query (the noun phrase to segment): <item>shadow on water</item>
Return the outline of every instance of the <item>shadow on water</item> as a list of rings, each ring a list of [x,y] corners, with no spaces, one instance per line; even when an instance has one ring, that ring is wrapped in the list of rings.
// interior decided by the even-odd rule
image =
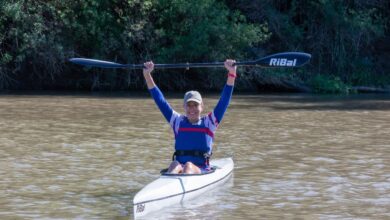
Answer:
[[[143,91],[115,91],[111,92],[107,91],[6,91],[8,92],[0,91],[0,97],[23,97],[27,96],[28,97],[66,97],[89,98],[104,98],[102,99],[111,98],[123,98],[144,99],[150,97],[150,95],[147,90]]]
[[[263,107],[269,108],[275,110],[302,110],[306,111],[315,110],[319,111],[334,110],[342,111],[359,110],[390,110],[390,94],[367,94],[345,95],[327,95],[305,94],[290,93],[280,94],[243,94],[235,93],[233,96],[232,101],[238,101],[229,107],[231,109],[247,109]],[[119,99],[128,98],[137,100],[140,99],[150,99],[150,94],[146,91],[133,91],[95,92],[53,91],[12,91],[10,92],[1,92],[0,97],[45,97],[55,97],[84,98],[88,99],[92,98],[97,99]],[[164,96],[168,99],[181,99],[183,95],[182,93],[178,93],[164,92]],[[204,93],[206,103],[209,98],[215,99],[219,97],[219,93]],[[241,104],[241,102],[245,102],[245,104]],[[258,103],[262,103],[261,107]],[[277,103],[285,103],[282,105]]]
[[[72,98],[83,98],[88,99],[92,98],[97,99],[108,99],[106,98],[115,99],[121,99],[125,98],[136,99],[148,99],[152,97],[149,92],[146,88],[144,91],[140,90],[140,91],[90,91],[46,91],[45,90],[41,91],[0,91],[0,97],[30,97],[34,98],[47,97],[56,97],[65,98],[63,97]],[[167,99],[182,99],[184,95],[184,92],[170,92],[162,91],[164,95]],[[216,96],[220,95],[218,93],[201,93],[205,95]]]
[[[374,94],[360,95],[344,95],[340,96],[334,95],[317,95],[295,94],[288,95],[269,95],[235,96],[234,100],[239,101],[229,107],[232,109],[243,109],[265,107],[275,110],[315,110],[319,111],[324,110],[337,110],[341,111],[360,110],[390,110],[390,95],[378,95]],[[240,104],[240,100],[245,101],[246,104]],[[262,106],[261,106],[257,103],[262,103]],[[285,103],[283,104],[277,104],[279,103]],[[252,103],[254,104],[247,104]]]

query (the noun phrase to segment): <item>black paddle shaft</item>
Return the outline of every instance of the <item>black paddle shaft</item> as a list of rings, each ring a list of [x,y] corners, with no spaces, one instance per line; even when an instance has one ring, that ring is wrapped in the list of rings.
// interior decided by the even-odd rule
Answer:
[[[251,61],[244,61],[235,63],[236,66],[247,66],[270,67],[299,67],[307,63],[310,59],[311,55],[307,53],[297,52],[286,52],[282,53],[279,53],[267,56],[266,57]],[[112,62],[93,59],[81,58],[71,58],[70,61],[77,64],[87,66],[93,67],[108,68],[116,68],[139,69],[143,69],[145,65],[141,64],[123,64]],[[192,68],[221,67],[224,67],[224,62],[213,62],[209,63],[190,63],[168,64],[155,64],[153,68],[160,69],[185,68],[187,69]]]

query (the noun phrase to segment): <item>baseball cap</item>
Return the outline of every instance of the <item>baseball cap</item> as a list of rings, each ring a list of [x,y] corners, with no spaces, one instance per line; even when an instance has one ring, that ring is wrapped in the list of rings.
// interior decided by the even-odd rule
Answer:
[[[190,101],[192,101],[196,102],[200,104],[202,103],[202,98],[199,92],[197,91],[189,91],[185,93],[184,99],[184,103],[186,103]]]

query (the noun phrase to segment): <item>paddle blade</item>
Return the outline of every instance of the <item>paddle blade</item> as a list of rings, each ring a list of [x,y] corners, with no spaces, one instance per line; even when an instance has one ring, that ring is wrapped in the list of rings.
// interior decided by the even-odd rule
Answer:
[[[302,66],[307,63],[308,63],[311,58],[311,55],[307,53],[299,52],[285,52],[283,53],[279,53],[270,55],[259,59],[254,61],[244,62],[237,63],[237,65],[241,65],[245,66],[247,65],[251,66],[270,67],[298,67]]]
[[[94,59],[80,58],[72,58],[68,60],[70,61],[70,62],[81,65],[93,67],[108,68],[127,68],[127,65],[117,63],[113,62],[98,60]]]

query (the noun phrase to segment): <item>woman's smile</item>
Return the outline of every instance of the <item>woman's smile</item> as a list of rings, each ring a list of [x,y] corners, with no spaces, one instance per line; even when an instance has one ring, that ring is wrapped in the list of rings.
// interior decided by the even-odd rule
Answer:
[[[194,101],[190,101],[185,104],[185,109],[186,115],[190,122],[196,122],[200,119],[200,115],[203,109],[203,105],[198,103]]]

